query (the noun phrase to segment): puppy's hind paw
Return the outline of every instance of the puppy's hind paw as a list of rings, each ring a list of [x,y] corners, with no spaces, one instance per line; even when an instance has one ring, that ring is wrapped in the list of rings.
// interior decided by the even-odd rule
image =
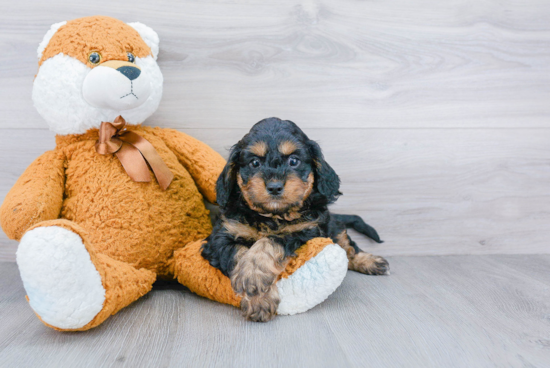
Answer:
[[[348,269],[352,270],[369,275],[390,275],[390,267],[388,261],[382,257],[373,255],[369,253],[363,252],[359,252],[351,259],[349,261]]]

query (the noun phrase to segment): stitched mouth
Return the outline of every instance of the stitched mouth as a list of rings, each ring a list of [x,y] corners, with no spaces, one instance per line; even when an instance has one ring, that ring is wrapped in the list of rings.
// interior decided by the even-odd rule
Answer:
[[[138,96],[133,93],[133,81],[129,81],[131,82],[131,89],[129,93],[120,97],[120,99],[122,99],[129,96],[133,96],[137,99],[139,99]]]

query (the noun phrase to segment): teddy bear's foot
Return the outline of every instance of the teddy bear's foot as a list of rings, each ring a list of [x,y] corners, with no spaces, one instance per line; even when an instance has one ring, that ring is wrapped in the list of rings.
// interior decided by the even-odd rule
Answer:
[[[30,305],[35,312],[45,323],[60,329],[76,329],[87,325],[102,310],[106,292],[103,286],[101,277],[91,260],[90,256],[80,236],[73,232],[64,228],[56,226],[34,228],[27,232],[21,240],[17,253],[17,262]]]
[[[348,261],[346,253],[338,244],[327,244],[324,249],[315,256],[307,261],[299,268],[288,277],[280,279],[276,284],[279,292],[280,302],[277,310],[277,314],[282,315],[291,315],[304,312],[314,307],[322,302],[331,295],[342,282],[346,274],[348,266]]]
[[[21,240],[17,253],[17,261],[30,306],[45,324],[57,330],[86,330],[97,326],[109,317],[150,291],[156,278],[156,273],[145,269],[137,269],[126,263],[113,259],[106,255],[95,252],[93,246],[87,241],[88,233],[76,223],[62,219],[41,222],[27,232]]]

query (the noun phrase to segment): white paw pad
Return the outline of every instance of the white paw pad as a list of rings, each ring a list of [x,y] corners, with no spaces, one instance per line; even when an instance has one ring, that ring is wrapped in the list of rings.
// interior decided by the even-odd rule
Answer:
[[[335,291],[337,287],[341,284],[346,274],[348,267],[348,261],[346,253],[339,245],[333,244],[329,244],[316,256],[311,259],[286,279],[282,279],[276,283],[281,301],[278,307],[277,314],[282,315],[291,315],[304,312],[319,304]]]
[[[105,298],[105,293],[99,273],[93,264],[80,236],[67,229],[55,226],[35,228],[24,235],[17,250],[17,261],[25,289],[29,298],[30,305],[43,321],[58,328],[67,329],[73,329],[82,327],[89,323],[102,309]]]

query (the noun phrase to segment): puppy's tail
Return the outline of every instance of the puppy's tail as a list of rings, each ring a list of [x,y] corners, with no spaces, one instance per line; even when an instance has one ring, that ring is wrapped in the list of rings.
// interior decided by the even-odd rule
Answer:
[[[375,229],[369,225],[365,223],[361,217],[357,215],[348,215],[332,214],[331,212],[331,217],[332,219],[345,225],[346,228],[352,228],[357,231],[365,235],[373,240],[378,243],[383,243]]]

